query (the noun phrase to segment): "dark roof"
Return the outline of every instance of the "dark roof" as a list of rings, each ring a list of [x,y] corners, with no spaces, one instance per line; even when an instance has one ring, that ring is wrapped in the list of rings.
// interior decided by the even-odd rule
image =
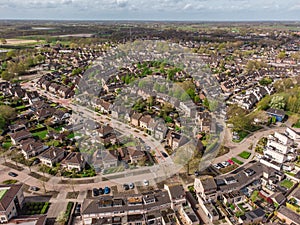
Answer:
[[[166,190],[159,190],[151,192],[135,195],[126,195],[121,197],[117,197],[117,199],[122,199],[122,205],[118,204],[114,206],[114,197],[103,196],[99,199],[95,200],[85,200],[83,204],[82,210],[82,214],[88,214],[107,213],[111,213],[115,211],[121,210],[128,211],[143,209],[147,209],[149,211],[154,211],[158,208],[165,208],[170,206],[171,202],[168,194]],[[143,198],[148,196],[153,195],[156,201],[146,204],[143,202]],[[107,207],[102,207],[104,201]]]
[[[18,184],[16,185],[0,185],[0,190],[8,190],[4,194],[0,200],[0,211],[4,211],[8,208],[10,204],[14,199],[17,193],[19,192],[23,185],[22,184]]]
[[[54,147],[50,147],[50,148],[41,154],[40,156],[49,160],[51,160],[51,161],[56,159],[60,154],[64,154],[64,150],[60,148]]]
[[[170,185],[168,186],[170,191],[171,197],[173,199],[181,199],[185,196],[185,192],[183,186],[178,184],[176,186],[176,184],[174,185]]]
[[[267,111],[267,113],[278,116],[283,117],[285,116],[285,112],[284,111],[279,109],[269,108]]]
[[[71,154],[70,152],[64,160],[63,163],[67,163],[68,165],[68,163],[75,164],[80,164],[84,162],[84,159],[81,153],[79,152],[71,152]]]
[[[278,211],[278,213],[280,213],[286,217],[293,221],[297,224],[300,220],[300,215],[284,206],[281,206]]]

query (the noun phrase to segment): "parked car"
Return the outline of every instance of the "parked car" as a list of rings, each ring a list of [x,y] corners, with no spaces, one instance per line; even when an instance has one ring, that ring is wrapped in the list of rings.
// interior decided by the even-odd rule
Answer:
[[[76,215],[80,215],[81,204],[79,203],[78,203],[75,208],[74,214]]]
[[[146,150],[149,151],[151,150],[151,147],[150,146],[146,146]]]
[[[125,190],[129,190],[129,185],[127,184],[123,184],[123,189]]]
[[[162,151],[161,150],[161,155],[162,153],[163,157],[167,158],[168,156],[168,154]]]
[[[31,186],[29,189],[32,191],[37,191],[41,189],[35,186]]]
[[[230,165],[230,163],[226,161],[225,161],[221,163],[224,167],[226,167]]]
[[[134,183],[129,183],[129,187],[130,189],[134,189],[135,186]]]
[[[212,165],[217,169],[221,169],[221,167],[217,164]]]
[[[19,175],[13,172],[9,172],[8,175],[12,177],[17,177]]]
[[[103,188],[99,188],[99,193],[100,195],[104,194],[104,192]]]
[[[106,186],[104,189],[104,194],[109,194],[110,192],[110,188]]]
[[[230,158],[229,160],[227,160],[230,164],[231,165],[235,164],[234,163]]]
[[[224,168],[224,166],[220,163],[216,164],[221,168]]]
[[[93,191],[93,195],[94,197],[99,196],[99,189],[98,188],[94,188]]]
[[[195,171],[194,174],[195,176],[199,176],[200,175],[199,171]]]
[[[143,180],[143,182],[144,186],[148,186],[149,185],[149,181],[147,180]]]

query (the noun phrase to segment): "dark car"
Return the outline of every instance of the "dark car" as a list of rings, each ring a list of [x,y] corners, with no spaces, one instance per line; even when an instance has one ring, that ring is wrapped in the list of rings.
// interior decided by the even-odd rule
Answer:
[[[13,172],[9,172],[8,175],[12,177],[17,177],[19,175]]]
[[[75,215],[80,215],[81,204],[79,203],[78,203],[75,208],[75,212],[74,210]]]
[[[162,151],[161,150],[161,155],[162,153],[163,157],[167,158],[168,156],[168,154]]]
[[[30,189],[32,191],[37,191],[41,188],[39,188],[35,186],[31,186]]]
[[[129,190],[129,185],[127,184],[123,184],[123,189],[125,190]]]
[[[94,198],[95,196],[99,196],[99,189],[98,188],[94,188],[93,190],[93,194]]]
[[[104,194],[104,192],[103,188],[99,188],[99,193],[100,195]]]
[[[224,166],[220,163],[216,164],[221,168],[224,168]]]

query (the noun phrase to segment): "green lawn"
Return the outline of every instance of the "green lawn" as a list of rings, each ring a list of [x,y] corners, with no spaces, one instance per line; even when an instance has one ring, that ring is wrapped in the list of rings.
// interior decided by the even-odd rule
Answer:
[[[293,182],[287,179],[283,180],[280,184],[282,186],[288,189],[292,188],[294,184]]]
[[[243,164],[243,162],[239,160],[234,157],[230,159],[233,161],[233,162],[238,164],[241,165]]]
[[[67,137],[69,139],[75,138],[73,137],[75,136],[74,133],[70,133]]]
[[[247,151],[244,151],[238,155],[240,157],[244,159],[248,159],[250,157],[251,153]]]
[[[237,140],[233,140],[233,142],[239,143],[240,142],[249,135],[249,133],[245,131],[238,131],[239,139]]]
[[[11,184],[14,184],[18,182],[19,181],[12,179],[8,179],[10,180],[6,180],[1,183],[8,185]],[[0,198],[1,200],[1,196]]]
[[[2,142],[2,147],[5,149],[9,149],[12,145],[12,143],[10,142],[4,142],[3,144]]]
[[[48,131],[46,130],[42,131],[36,132],[31,134],[34,136],[36,136],[40,138],[41,139],[45,139],[45,138],[48,133]]]

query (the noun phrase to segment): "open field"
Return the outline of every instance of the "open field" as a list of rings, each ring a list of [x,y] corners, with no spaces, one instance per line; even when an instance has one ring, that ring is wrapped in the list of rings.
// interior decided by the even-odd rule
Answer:
[[[25,45],[34,44],[41,43],[41,41],[32,40],[18,39],[6,39],[6,42],[8,43],[4,44],[4,46],[7,45]]]

